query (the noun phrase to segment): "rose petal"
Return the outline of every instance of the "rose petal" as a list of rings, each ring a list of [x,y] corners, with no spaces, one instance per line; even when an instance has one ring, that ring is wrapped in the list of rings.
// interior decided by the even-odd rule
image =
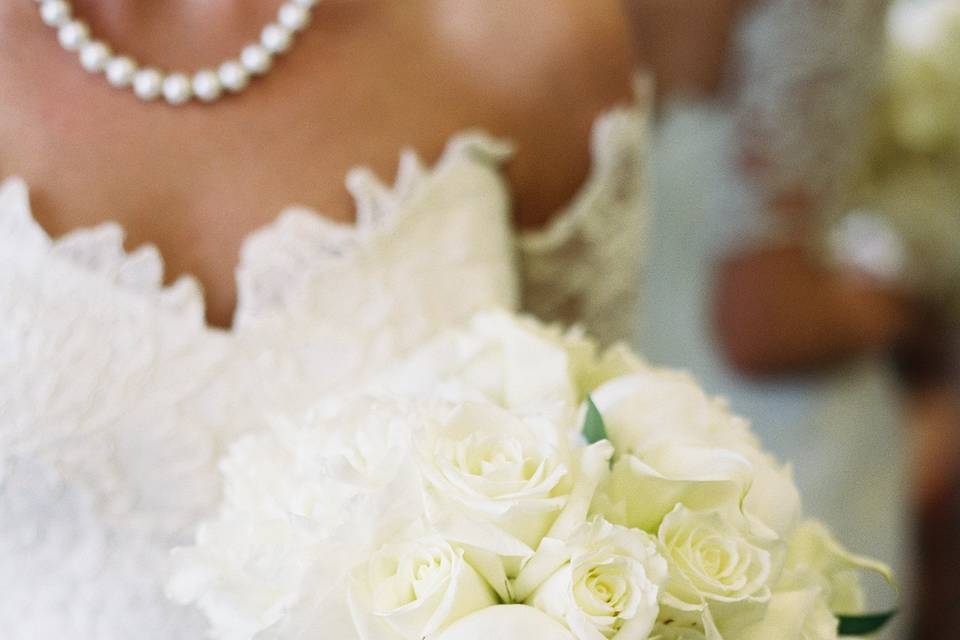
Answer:
[[[544,613],[533,607],[522,605],[503,605],[485,608],[461,619],[430,640],[484,640],[488,639],[505,640],[577,640],[568,630]]]

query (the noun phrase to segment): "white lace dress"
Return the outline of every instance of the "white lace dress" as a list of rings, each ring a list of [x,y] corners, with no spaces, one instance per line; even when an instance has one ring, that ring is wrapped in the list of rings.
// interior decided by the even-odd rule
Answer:
[[[356,226],[337,225],[308,210],[291,209],[246,241],[238,270],[239,302],[232,331],[206,327],[201,292],[190,277],[162,287],[162,259],[152,247],[125,254],[122,229],[110,223],[51,239],[32,218],[25,184],[9,178],[0,190],[0,635],[7,640],[195,640],[205,635],[198,613],[169,603],[162,594],[169,548],[189,542],[195,526],[217,503],[221,487],[216,463],[227,442],[254,426],[271,407],[295,408],[388,363],[440,329],[488,306],[516,307],[523,298],[529,310],[549,319],[580,320],[607,339],[624,337],[630,330],[638,276],[644,211],[645,112],[638,107],[609,112],[594,128],[594,170],[578,196],[547,231],[515,237],[510,228],[510,197],[499,168],[511,146],[478,133],[456,136],[436,166],[425,169],[413,153],[403,154],[395,186],[387,187],[361,168],[347,177],[358,207]]]
[[[828,372],[763,379],[745,378],[729,367],[716,344],[712,321],[712,286],[717,259],[777,241],[783,230],[769,206],[779,195],[804,190],[827,231],[829,220],[843,213],[849,193],[843,177],[857,168],[865,132],[863,125],[877,77],[883,43],[885,0],[845,0],[841,2],[812,2],[808,0],[763,0],[753,3],[738,38],[738,81],[728,104],[676,104],[657,133],[653,149],[653,212],[644,304],[642,350],[653,361],[691,369],[709,391],[727,396],[736,411],[749,417],[767,447],[793,465],[806,512],[826,521],[848,547],[893,564],[904,585],[901,624],[910,607],[910,553],[906,471],[907,451],[897,383],[889,364],[879,355],[866,355]],[[878,608],[891,603],[892,596],[883,585],[869,584],[871,604]],[[883,638],[900,637],[892,629]]]

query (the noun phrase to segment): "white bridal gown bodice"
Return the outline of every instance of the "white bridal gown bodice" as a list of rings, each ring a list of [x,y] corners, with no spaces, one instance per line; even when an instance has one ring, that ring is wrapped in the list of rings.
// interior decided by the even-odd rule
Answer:
[[[294,206],[246,241],[237,271],[239,295],[233,330],[206,327],[201,291],[191,277],[163,287],[163,261],[152,246],[125,253],[121,228],[109,223],[51,239],[31,216],[26,185],[13,177],[0,186],[0,635],[7,640],[193,640],[205,636],[199,613],[167,602],[163,590],[169,549],[189,542],[200,519],[210,514],[220,496],[217,459],[235,436],[259,424],[267,411],[302,407],[323,392],[354,383],[440,330],[484,307],[520,305],[547,319],[581,321],[605,339],[625,337],[633,323],[643,219],[645,112],[635,107],[608,113],[594,128],[594,169],[578,195],[545,231],[515,237],[510,227],[510,195],[499,168],[510,152],[510,145],[478,133],[456,136],[437,165],[425,169],[413,153],[403,154],[395,186],[382,185],[365,169],[354,170],[346,179],[358,208],[355,227],[333,223],[313,212]]]

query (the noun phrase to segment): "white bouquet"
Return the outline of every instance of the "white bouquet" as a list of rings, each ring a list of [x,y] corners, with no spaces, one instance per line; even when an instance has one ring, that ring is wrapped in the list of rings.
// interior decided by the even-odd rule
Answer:
[[[444,335],[363,391],[323,399],[306,415],[272,417],[268,428],[237,443],[224,461],[225,495],[219,517],[201,527],[193,547],[176,550],[169,595],[204,611],[214,638],[272,640],[643,640],[825,640],[878,627],[883,617],[855,617],[864,608],[855,572],[866,568],[891,578],[883,565],[845,552],[821,524],[800,519],[800,501],[789,471],[763,452],[745,421],[731,414],[723,402],[707,396],[684,374],[650,368],[621,347],[600,355],[592,343],[575,333],[563,334],[505,314],[481,314],[467,328]]]

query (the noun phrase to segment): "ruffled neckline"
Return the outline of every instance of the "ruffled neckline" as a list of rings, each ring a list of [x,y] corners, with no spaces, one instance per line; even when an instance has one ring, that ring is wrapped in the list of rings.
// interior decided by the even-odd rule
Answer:
[[[235,272],[238,284],[250,278],[251,267],[267,249],[275,247],[278,239],[306,233],[314,247],[311,256],[293,254],[287,258],[317,267],[317,262],[340,263],[366,251],[396,230],[412,209],[409,205],[428,182],[441,176],[453,165],[466,161],[493,171],[512,154],[512,144],[480,132],[468,131],[452,136],[439,160],[428,169],[414,150],[406,149],[401,152],[394,185],[385,184],[368,167],[360,166],[348,171],[345,182],[355,205],[354,223],[339,222],[312,208],[296,205],[287,206],[271,221],[251,231],[242,244]],[[120,289],[153,298],[162,309],[177,315],[198,316],[205,325],[205,301],[202,286],[194,275],[186,274],[169,284],[164,284],[164,259],[157,247],[148,243],[129,251],[124,248],[125,232],[121,224],[113,221],[77,228],[53,239],[32,214],[27,183],[15,175],[0,183],[0,232],[18,251],[47,256],[98,276]],[[206,324],[212,333],[233,333],[241,306],[239,299],[233,325],[228,329]],[[290,274],[306,271],[290,265]]]

